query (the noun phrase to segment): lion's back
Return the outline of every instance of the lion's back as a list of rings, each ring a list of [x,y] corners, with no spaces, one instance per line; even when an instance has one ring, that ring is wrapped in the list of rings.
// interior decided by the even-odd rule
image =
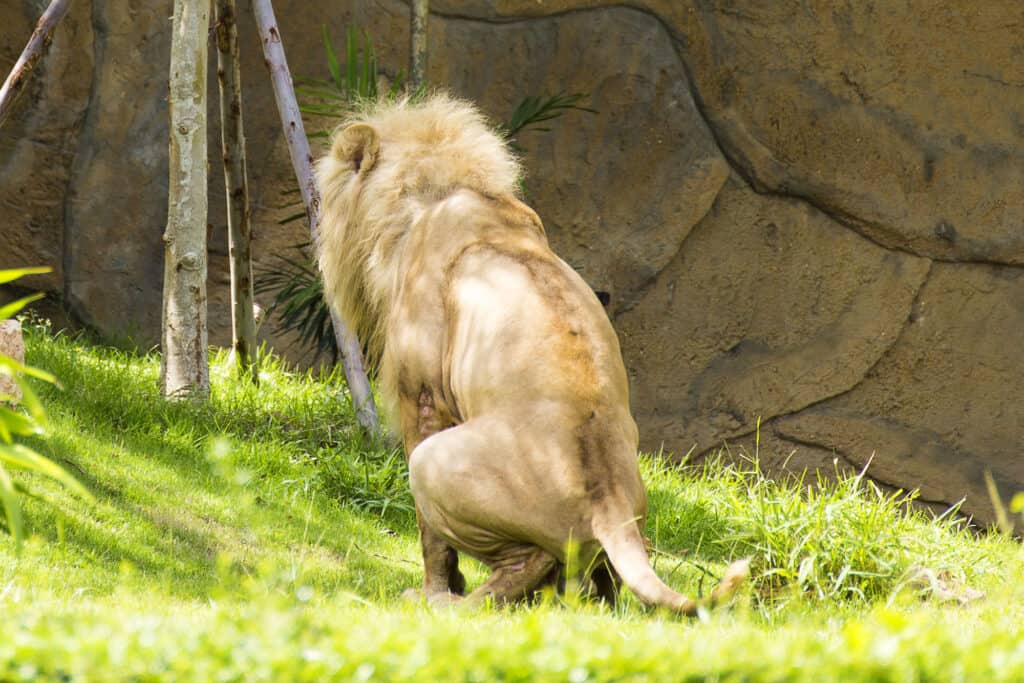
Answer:
[[[485,239],[466,246],[451,267],[444,299],[448,324],[447,353],[451,391],[467,417],[493,408],[528,403],[569,404],[575,412],[587,411],[591,405],[628,403],[626,376],[614,331],[595,295],[577,274],[542,242],[521,244]]]

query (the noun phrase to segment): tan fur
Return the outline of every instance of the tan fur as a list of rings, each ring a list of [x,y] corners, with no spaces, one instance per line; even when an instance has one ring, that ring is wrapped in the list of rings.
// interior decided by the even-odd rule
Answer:
[[[411,226],[433,202],[451,193],[456,188],[466,188],[487,196],[516,195],[521,167],[477,110],[463,102],[444,96],[435,96],[415,107],[405,100],[380,108],[370,107],[352,114],[337,130],[330,153],[317,164],[317,176],[322,195],[319,262],[325,278],[326,294],[378,359],[383,345],[383,328],[396,290],[401,242]],[[372,176],[359,186],[349,182],[355,174],[350,160],[353,141],[344,133],[369,124],[388,142],[388,153],[375,164]],[[360,200],[359,193],[373,196],[371,201]],[[329,245],[345,248],[322,248]]]
[[[516,197],[520,170],[515,158],[474,107],[442,94],[416,104],[404,101],[365,110],[352,117],[333,137],[331,153],[317,165],[324,210],[318,249],[329,300],[366,341],[381,372],[381,392],[394,415],[409,457],[410,483],[416,503],[425,563],[424,592],[432,603],[458,600],[464,586],[455,551],[470,553],[493,568],[491,577],[468,597],[468,602],[514,600],[555,579],[571,541],[602,595],[612,600],[618,574],[643,601],[692,615],[699,605],[662,584],[650,567],[640,531],[646,511],[646,498],[636,461],[637,430],[629,411],[628,383],[616,336],[597,298],[577,273],[550,250],[539,217]],[[725,599],[746,576],[746,564],[735,563],[709,603]]]

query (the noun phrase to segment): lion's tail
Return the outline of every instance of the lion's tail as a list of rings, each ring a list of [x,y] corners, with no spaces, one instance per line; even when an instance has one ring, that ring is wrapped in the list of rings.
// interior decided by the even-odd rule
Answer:
[[[698,601],[687,597],[673,590],[658,577],[651,566],[644,542],[635,520],[622,524],[606,527],[602,530],[595,528],[595,535],[602,545],[612,565],[623,581],[643,603],[651,606],[664,607],[684,615],[694,616],[701,607],[711,607],[727,600],[749,576],[749,560],[734,561],[727,569],[720,583],[708,597]]]

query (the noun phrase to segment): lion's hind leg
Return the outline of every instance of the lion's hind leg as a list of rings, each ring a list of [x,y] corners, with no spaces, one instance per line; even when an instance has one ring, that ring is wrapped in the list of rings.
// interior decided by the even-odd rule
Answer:
[[[424,522],[420,506],[416,504],[416,516],[420,539],[424,569],[422,590],[408,589],[404,594],[407,598],[416,600],[439,593],[450,593],[460,596],[465,593],[465,579],[458,566],[459,560],[457,551]],[[400,410],[403,427],[403,439],[408,457],[422,441],[443,430],[447,425],[446,419],[438,414],[433,394],[425,385],[417,395],[403,396],[400,402]]]
[[[410,486],[424,526],[455,548],[479,559],[491,568],[492,574],[481,586],[465,597],[466,604],[478,604],[489,599],[499,604],[520,600],[557,577],[555,556],[541,547],[557,547],[545,542],[563,535],[557,531],[552,534],[550,520],[560,500],[558,491],[548,487],[547,473],[539,468],[524,467],[518,428],[504,420],[478,418],[435,434],[421,442],[409,457]],[[440,586],[424,593],[429,604],[445,604],[462,601],[450,589]]]
[[[462,606],[470,608],[482,605],[489,601],[498,606],[502,606],[522,600],[530,596],[541,586],[548,582],[558,562],[554,557],[542,549],[535,547],[529,547],[526,552],[493,565],[491,574],[486,581],[464,598],[447,594],[435,596],[430,602],[435,606],[458,603]]]
[[[590,579],[594,589],[595,597],[604,602],[611,608],[614,608],[617,603],[618,595],[621,585],[621,579],[606,559],[602,559],[594,568],[590,575]]]

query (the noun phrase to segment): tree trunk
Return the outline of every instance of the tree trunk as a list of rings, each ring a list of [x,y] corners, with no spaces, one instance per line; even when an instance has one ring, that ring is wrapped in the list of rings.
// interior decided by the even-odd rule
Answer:
[[[235,0],[216,0],[215,22],[217,33],[222,151],[227,202],[228,238],[230,261],[233,359],[240,373],[249,377],[255,382],[258,378],[256,359],[256,329],[251,258],[251,226],[241,96],[240,65]]]
[[[207,299],[206,290],[207,268],[207,135],[206,109],[207,35],[209,24],[209,0],[175,0],[172,28],[169,99],[170,128],[168,220],[164,236],[165,252],[162,340],[162,391],[167,398],[206,398],[210,392],[207,356]]]
[[[312,167],[313,160],[299,110],[279,31],[270,0],[253,0],[252,5],[260,34],[266,65],[271,75],[276,100],[291,158],[306,208],[312,239],[316,243],[320,214],[320,197]],[[380,429],[376,408],[363,362],[360,344],[356,336],[331,307],[331,315],[337,346],[341,354],[343,368],[358,422],[369,433],[378,434]]]
[[[52,0],[40,19],[27,45],[0,90],[0,125],[1,127],[12,109],[13,104],[23,89],[31,72],[42,56],[45,48],[49,43],[53,30],[70,7],[70,0]]]
[[[415,92],[425,85],[426,78],[428,51],[427,42],[428,32],[429,0],[411,0],[410,49],[409,84],[411,91]]]

